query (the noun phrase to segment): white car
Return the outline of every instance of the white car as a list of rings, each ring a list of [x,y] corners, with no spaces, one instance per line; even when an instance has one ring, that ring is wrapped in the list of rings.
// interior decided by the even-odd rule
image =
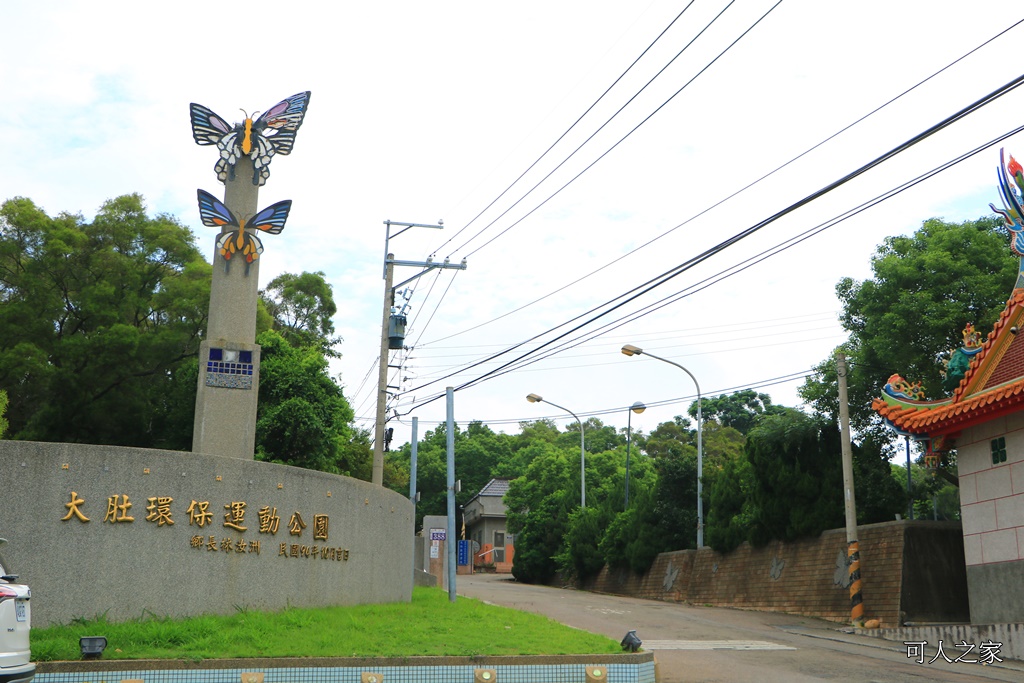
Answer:
[[[30,602],[31,592],[28,586],[16,582],[18,577],[12,573],[6,562],[0,556],[0,683],[27,683],[34,678],[36,666],[31,662],[30,645],[30,627],[31,619]],[[0,546],[7,542],[0,539]]]

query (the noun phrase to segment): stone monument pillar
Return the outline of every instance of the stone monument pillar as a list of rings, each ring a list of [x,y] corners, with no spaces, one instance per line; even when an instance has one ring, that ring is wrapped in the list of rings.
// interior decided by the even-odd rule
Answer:
[[[238,256],[226,262],[215,248],[207,333],[199,348],[199,372],[192,448],[193,452],[252,460],[254,456],[256,416],[258,401],[260,347],[255,344],[255,333],[259,275],[259,258],[249,263]],[[259,186],[252,183],[253,164],[250,158],[243,155],[236,164],[234,178],[226,180],[224,204],[237,216],[254,216],[257,212]],[[226,225],[221,234],[233,231]]]
[[[198,190],[199,210],[204,225],[222,230],[216,238],[208,326],[200,346],[199,371],[192,446],[192,452],[253,460],[259,384],[260,347],[254,343],[259,281],[259,256],[263,248],[257,233],[279,234],[283,229],[292,201],[280,201],[258,212],[258,191],[270,175],[269,165],[274,156],[290,154],[309,103],[309,90],[284,99],[257,117],[247,114],[244,122],[231,125],[207,107],[194,103],[189,106],[194,141],[201,146],[216,146],[220,156],[213,169],[226,188],[223,203],[204,190]]]

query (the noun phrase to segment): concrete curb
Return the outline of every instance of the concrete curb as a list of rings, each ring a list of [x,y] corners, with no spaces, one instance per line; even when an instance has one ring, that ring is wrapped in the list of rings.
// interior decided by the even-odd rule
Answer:
[[[308,668],[348,668],[474,666],[530,666],[628,664],[640,665],[655,661],[653,652],[617,654],[512,656],[425,656],[391,657],[313,658],[214,659],[197,661],[181,660],[130,660],[37,662],[37,674],[50,674],[108,672],[150,670],[207,670],[240,669],[246,670]]]

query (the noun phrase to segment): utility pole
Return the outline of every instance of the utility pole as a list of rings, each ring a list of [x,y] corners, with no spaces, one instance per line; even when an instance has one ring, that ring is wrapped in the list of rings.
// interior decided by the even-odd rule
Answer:
[[[431,224],[403,223],[386,220],[384,276],[385,284],[378,381],[378,394],[376,412],[372,475],[372,483],[383,487],[383,459],[388,388],[387,380],[389,352],[393,347],[389,339],[389,327],[394,305],[394,295],[396,290],[434,269],[450,269],[465,270],[467,266],[465,258],[458,264],[451,264],[448,259],[438,263],[429,258],[425,262],[397,261],[389,250],[390,239],[399,235],[411,228],[443,229],[443,222],[439,221],[437,225]],[[396,285],[393,284],[395,266],[409,266],[422,268],[422,271]],[[403,228],[392,235],[391,231],[392,225]],[[404,323],[402,334],[404,338]]]
[[[387,253],[385,261],[385,284],[383,302],[383,314],[378,383],[378,398],[376,408],[374,450],[372,473],[372,484],[383,485],[383,457],[387,396],[387,381],[389,350],[389,344],[388,331],[391,313],[394,302],[393,279],[393,254]]]
[[[446,387],[446,451],[447,503],[446,545],[447,557],[447,577],[449,597],[449,602],[456,603],[456,564],[457,558],[456,554],[457,540],[455,534],[455,496],[458,489],[455,478],[454,419],[454,387]]]
[[[419,496],[417,489],[417,468],[418,446],[418,417],[412,416],[412,423],[410,471],[410,497],[413,507],[413,513],[412,517],[413,525],[412,533],[413,541],[413,575],[415,581],[416,569],[416,546],[415,542],[416,530],[416,512]]]
[[[838,380],[838,392],[840,419],[846,531],[848,547],[848,566],[850,585],[851,622],[855,625],[862,625],[864,610],[862,593],[859,552],[857,533],[856,507],[852,460],[852,453],[847,388],[847,370],[844,353],[840,351],[836,353],[836,365]]]

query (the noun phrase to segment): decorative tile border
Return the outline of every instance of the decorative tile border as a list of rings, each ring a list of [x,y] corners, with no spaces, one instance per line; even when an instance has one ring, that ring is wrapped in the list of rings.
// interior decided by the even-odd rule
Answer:
[[[495,683],[583,683],[606,680],[610,683],[655,683],[655,665],[652,651],[637,654],[503,657],[425,657],[391,658],[255,660],[209,660],[197,662],[173,661],[48,662],[39,664],[34,683],[219,683],[366,683],[474,683],[484,680]]]

